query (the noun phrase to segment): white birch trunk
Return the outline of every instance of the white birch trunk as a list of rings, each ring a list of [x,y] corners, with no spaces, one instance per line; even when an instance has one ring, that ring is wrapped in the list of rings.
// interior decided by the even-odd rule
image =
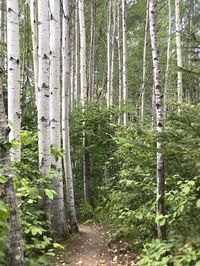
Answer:
[[[85,112],[85,103],[86,103],[88,99],[87,84],[86,61],[86,42],[85,21],[84,4],[84,0],[78,0],[79,6],[78,4],[80,31],[80,77],[81,97],[81,105],[83,109],[83,112]],[[87,136],[85,132],[83,132],[83,145],[84,149],[83,156],[83,170],[84,190],[84,195],[85,201],[86,203],[90,203],[90,197],[89,180],[90,176],[89,163],[89,156],[87,150],[85,149],[87,146]]]
[[[8,118],[10,125],[11,131],[9,135],[9,141],[18,141],[18,147],[11,150],[11,161],[15,162],[19,162],[21,157],[21,147],[20,140],[21,121],[20,98],[20,61],[19,38],[19,5],[18,0],[7,0],[7,49],[8,71]]]
[[[74,192],[73,180],[71,160],[70,147],[69,124],[69,102],[70,80],[70,72],[69,74],[70,66],[70,58],[69,53],[70,47],[69,40],[69,5],[68,0],[63,0],[63,5],[62,38],[62,66],[63,70],[62,77],[62,126],[63,144],[63,148],[65,152],[64,159],[65,180],[66,184],[67,204],[69,216],[70,228],[73,233],[78,232],[78,227],[75,207]]]
[[[126,19],[126,0],[122,0],[122,41],[123,43],[122,47],[123,67],[122,71],[123,81],[123,99],[125,106],[127,106],[128,96],[127,76],[127,36]],[[126,112],[124,112],[124,117],[123,121],[125,127],[126,126],[128,125],[128,113]]]
[[[156,108],[156,125],[157,131],[160,135],[164,131],[163,111],[163,95],[161,83],[161,74],[160,67],[159,54],[157,34],[157,18],[156,20],[157,12],[157,0],[150,0],[149,5],[149,18],[150,32],[152,52],[153,65],[154,81],[155,104]],[[157,201],[156,199],[157,205],[157,215],[165,215],[164,194],[165,188],[164,165],[164,158],[162,152],[160,151],[162,147],[162,143],[159,141],[157,141],[157,150],[158,148],[157,155]],[[158,223],[157,224],[157,230],[158,238],[161,240],[165,238],[165,228]]]
[[[33,63],[34,75],[35,93],[36,105],[37,107],[38,97],[38,27],[37,10],[37,4],[36,0],[30,0],[30,16],[31,22],[32,38],[33,56]]]
[[[143,58],[143,75],[142,79],[141,96],[141,122],[143,122],[144,118],[144,107],[145,93],[146,79],[147,61],[147,37],[148,33],[149,17],[149,0],[147,0],[146,15],[145,31],[144,38]]]
[[[183,86],[182,75],[182,71],[179,69],[183,67],[182,49],[181,42],[181,26],[180,9],[180,0],[175,0],[175,7],[176,25],[176,41],[177,59],[177,68],[178,66],[177,75],[177,89],[178,99],[178,103],[182,103],[183,101]]]
[[[74,93],[74,100],[76,105],[79,105],[80,99],[80,37],[79,20],[79,5],[78,1],[76,1],[75,10],[75,68]]]
[[[95,61],[96,35],[96,0],[93,0],[91,4],[91,19],[90,38],[90,44],[89,63],[89,85],[89,98],[91,102],[94,102],[95,96]]]
[[[110,107],[111,95],[111,32],[112,14],[112,0],[108,0],[108,21],[107,38],[107,90],[106,97],[107,107]]]
[[[17,201],[15,188],[13,184],[13,180],[12,175],[9,175],[8,173],[10,165],[10,157],[9,152],[5,152],[0,147],[0,168],[4,172],[0,174],[6,176],[8,180],[5,184],[0,184],[0,196],[8,206],[10,214],[9,223],[9,228],[6,241],[7,247],[7,252],[6,261],[8,265],[17,266],[24,266],[24,255],[22,239],[22,234],[19,216]],[[2,75],[0,78],[0,140],[8,141],[10,130],[9,126],[7,125],[4,104]],[[5,42],[4,35],[4,16],[5,0],[0,0],[0,42],[3,43]],[[2,55],[0,58],[0,64],[1,74],[4,73],[4,63],[5,59]]]
[[[119,108],[120,110],[122,107],[122,63],[123,65],[122,58],[122,34],[121,30],[122,20],[121,0],[118,0],[117,15],[117,25],[118,37],[117,41],[118,47],[118,66],[119,84],[119,90],[118,94]],[[120,115],[118,121],[119,124],[122,124],[122,115]]]
[[[115,53],[115,49],[116,33],[116,0],[115,0],[113,1],[112,2],[112,11],[113,19],[112,26],[112,30],[111,47],[111,57],[110,76],[110,107],[114,106],[113,105],[113,91],[114,75],[114,67]]]
[[[60,40],[61,36],[60,25],[60,0],[49,0],[50,8],[50,126],[51,146],[57,149],[61,149],[61,105],[60,74],[61,70],[60,65],[60,57],[61,47]],[[64,233],[65,223],[64,199],[63,188],[62,165],[61,158],[55,159],[52,155],[51,162],[52,167],[56,170],[55,176],[53,178],[53,188],[57,193],[53,200],[52,205],[52,222],[53,228],[56,233],[56,235],[60,236]]]
[[[38,2],[38,45],[39,43],[38,52],[39,57],[38,61],[39,65],[38,74],[38,133],[39,155],[39,168],[41,176],[45,177],[49,174],[51,167],[50,141],[50,103],[49,99],[50,95],[49,90],[49,74],[50,76],[49,67],[49,58],[50,54],[49,47],[49,9],[48,0],[43,0]],[[50,200],[45,197],[44,202],[47,214],[47,218],[50,219],[49,215],[50,213]]]
[[[84,106],[84,105],[87,100],[87,83],[86,64],[86,40],[85,23],[84,4],[84,0],[78,0],[78,9],[79,15],[80,33],[80,77],[81,95],[81,105]]]
[[[171,33],[172,29],[171,16],[172,15],[171,8],[171,0],[168,0],[168,32],[167,49],[167,56],[166,69],[165,76],[164,93],[164,115],[166,114],[167,104],[168,92],[168,88],[169,80],[168,82],[169,76],[169,68],[170,64],[171,50]]]

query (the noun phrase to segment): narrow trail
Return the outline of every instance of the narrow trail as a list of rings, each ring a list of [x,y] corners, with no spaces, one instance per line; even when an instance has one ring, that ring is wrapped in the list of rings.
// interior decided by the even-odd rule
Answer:
[[[79,265],[84,266],[111,266],[115,265],[119,266],[124,265],[128,266],[132,266],[136,265],[135,262],[138,256],[133,255],[128,251],[124,249],[120,249],[115,245],[112,247],[108,247],[106,240],[108,232],[104,228],[100,226],[94,225],[80,225],[80,233],[74,236],[67,241],[66,248],[65,250],[57,254],[54,262],[52,266],[75,266]]]

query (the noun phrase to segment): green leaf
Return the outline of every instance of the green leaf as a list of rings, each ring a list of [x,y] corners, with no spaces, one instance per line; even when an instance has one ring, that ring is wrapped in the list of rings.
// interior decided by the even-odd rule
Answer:
[[[53,243],[53,247],[55,248],[64,250],[64,246],[58,243]]]
[[[190,187],[189,186],[185,186],[182,190],[186,195],[189,194],[190,190]]]
[[[1,219],[5,219],[4,220],[8,219],[10,215],[9,216],[9,212],[7,206],[4,202],[0,200],[0,215]]]
[[[45,191],[44,189],[45,193],[49,199],[53,200],[54,196],[58,194],[53,190],[49,189],[45,189]]]
[[[7,177],[3,176],[0,176],[0,182],[1,184],[5,184],[7,181]]]
[[[200,199],[198,199],[196,203],[196,207],[199,208],[200,208]]]

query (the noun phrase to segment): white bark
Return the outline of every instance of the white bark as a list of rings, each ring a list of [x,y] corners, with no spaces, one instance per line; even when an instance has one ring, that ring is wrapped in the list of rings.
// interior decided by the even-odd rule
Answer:
[[[78,0],[78,9],[79,15],[80,33],[80,77],[81,95],[81,105],[84,106],[84,105],[87,100],[87,84],[86,65],[86,40],[85,23],[84,4],[84,0]]]
[[[22,234],[19,216],[17,201],[15,188],[13,184],[13,180],[12,175],[9,175],[8,173],[10,165],[10,156],[9,152],[5,152],[0,147],[0,168],[4,172],[0,174],[6,176],[8,180],[5,184],[0,184],[0,196],[8,206],[10,214],[9,223],[9,228],[8,233],[6,238],[7,250],[6,262],[10,265],[17,266],[24,266],[24,255],[22,239]],[[4,71],[4,58],[1,54],[0,61],[0,68],[1,72],[0,79],[0,140],[8,141],[10,130],[9,126],[7,125],[5,109],[4,107],[3,86],[2,78]],[[5,11],[4,13],[5,4],[5,0],[0,0],[0,42],[3,43],[5,42],[4,35],[4,19]]]
[[[20,140],[21,121],[20,98],[20,61],[19,38],[19,5],[18,0],[7,0],[7,49],[8,71],[8,119],[10,123],[11,131],[9,135],[10,141],[18,141],[18,147],[11,150],[11,161],[15,162],[19,162],[21,157],[21,147]]]
[[[165,76],[164,93],[164,114],[166,114],[166,106],[168,90],[168,86],[169,80],[168,82],[169,76],[169,68],[170,64],[171,50],[171,32],[172,28],[171,17],[171,0],[168,0],[168,32],[167,49],[167,56],[166,69]]]
[[[123,66],[122,72],[123,80],[123,99],[125,106],[127,106],[128,96],[127,76],[127,35],[126,18],[126,0],[122,0],[122,40],[123,44],[122,48]],[[126,112],[124,112],[124,117],[123,121],[125,127],[126,126],[128,125],[128,113]]]
[[[74,100],[76,105],[79,105],[80,99],[80,63],[80,35],[79,18],[79,11],[78,5],[79,7],[78,1],[76,1],[75,10],[75,70],[74,93]]]
[[[177,65],[178,69],[177,74],[177,89],[178,99],[178,103],[182,103],[183,101],[183,86],[182,75],[182,71],[179,69],[183,67],[182,49],[181,40],[181,26],[180,9],[180,0],[175,0],[175,7],[176,25],[176,41],[177,59]]]
[[[30,0],[30,16],[31,22],[32,38],[33,56],[33,63],[34,75],[35,93],[36,105],[37,107],[38,97],[38,28],[37,11],[37,4],[36,0]]]
[[[91,4],[91,19],[90,38],[90,43],[89,62],[89,71],[88,69],[89,75],[89,85],[89,100],[92,102],[94,102],[95,96],[95,60],[96,42],[96,0],[93,0]]]
[[[107,107],[110,107],[111,97],[111,32],[112,14],[112,0],[108,0],[108,20],[107,39],[107,91],[106,95]]]
[[[69,102],[70,80],[70,72],[69,74],[70,66],[70,59],[69,52],[70,48],[69,39],[69,5],[68,0],[63,0],[63,18],[62,25],[63,25],[62,32],[62,66],[63,70],[62,77],[62,126],[63,144],[63,148],[65,152],[64,159],[65,180],[66,184],[67,204],[68,209],[70,226],[73,233],[78,232],[77,218],[76,215],[74,195],[73,179],[72,170],[71,160],[70,147],[69,124]]]
[[[118,47],[118,66],[119,84],[119,90],[118,94],[119,108],[120,110],[122,107],[122,63],[123,65],[122,58],[122,34],[121,30],[122,20],[121,0],[118,0],[117,15],[117,25],[118,37],[117,41]],[[119,124],[122,124],[122,115],[120,115],[118,121]]]
[[[78,0],[79,21],[80,31],[80,77],[81,97],[81,105],[83,109],[83,112],[85,112],[85,103],[86,103],[88,99],[87,87],[87,83],[86,62],[86,42],[85,21],[84,4],[84,0]],[[89,183],[89,159],[88,154],[85,148],[87,145],[87,137],[85,132],[83,132],[83,145],[84,149],[83,156],[83,172],[84,188],[84,192],[85,202],[88,203],[90,202]]]
[[[115,0],[113,1],[112,2],[112,11],[113,19],[112,26],[112,30],[111,47],[111,66],[110,85],[110,107],[114,106],[113,105],[113,91],[114,75],[114,69],[115,53],[115,49],[116,33],[116,0]]]
[[[144,118],[144,107],[145,93],[146,79],[147,61],[147,37],[148,33],[149,17],[149,0],[147,0],[146,15],[145,31],[144,38],[143,58],[143,75],[142,79],[141,96],[141,122],[143,122]]]
[[[49,48],[49,9],[48,0],[38,1],[38,41],[39,46],[38,48],[39,62],[38,60],[39,65],[38,82],[38,121],[39,155],[39,168],[41,176],[47,176],[49,173],[51,164],[50,145],[50,126],[49,103],[49,74],[50,76],[49,67],[49,57],[50,53]],[[45,206],[48,208],[50,206]]]
[[[157,22],[156,18],[157,14],[157,0],[150,0],[149,5],[149,18],[150,32],[152,52],[153,65],[154,81],[155,107],[156,105],[156,125],[157,131],[160,135],[162,133],[164,128],[163,113],[163,95],[161,83],[161,74],[160,67],[159,54],[157,34]],[[164,158],[162,152],[160,151],[162,147],[162,143],[158,140],[157,141],[157,184],[157,215],[165,215],[164,196],[165,187],[164,166]],[[157,223],[157,233],[159,239],[165,239],[165,232],[164,227]]]
[[[60,74],[61,70],[60,65],[60,57],[61,47],[60,40],[61,36],[60,25],[60,0],[49,0],[50,8],[50,126],[51,146],[59,150],[61,149],[61,105]],[[60,156],[57,160],[52,156],[51,160],[51,164],[56,173],[53,179],[53,188],[57,193],[53,200],[52,205],[52,213],[53,215],[52,220],[53,224],[53,228],[58,236],[62,235],[64,233],[65,223],[64,200],[63,187],[62,168],[62,164]]]

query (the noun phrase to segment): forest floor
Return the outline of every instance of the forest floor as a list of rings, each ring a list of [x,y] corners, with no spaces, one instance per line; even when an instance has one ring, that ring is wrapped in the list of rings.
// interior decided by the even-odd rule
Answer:
[[[138,256],[134,254],[130,250],[128,244],[122,241],[108,245],[107,242],[108,230],[101,226],[93,225],[80,225],[80,233],[72,236],[64,245],[66,249],[56,254],[55,261],[53,262],[53,266],[78,266],[76,265],[85,266],[122,266],[120,265],[132,266],[136,265],[136,263]]]

